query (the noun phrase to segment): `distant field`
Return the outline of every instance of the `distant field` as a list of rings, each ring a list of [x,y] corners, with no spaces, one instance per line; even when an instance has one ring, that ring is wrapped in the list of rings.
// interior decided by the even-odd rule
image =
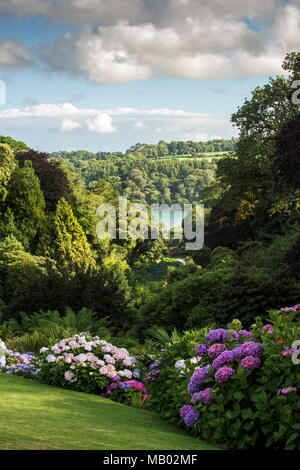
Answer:
[[[202,154],[200,154],[204,156],[196,156],[185,154],[187,155],[168,155],[161,157],[155,158],[151,158],[151,160],[160,160],[158,161],[165,160],[174,160],[172,159],[181,160],[201,160],[210,161],[215,158],[221,158],[225,156],[228,152],[221,151],[223,152],[205,152]]]

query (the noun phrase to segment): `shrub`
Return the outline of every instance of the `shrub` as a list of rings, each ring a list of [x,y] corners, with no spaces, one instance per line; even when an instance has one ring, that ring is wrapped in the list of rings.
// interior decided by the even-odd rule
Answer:
[[[50,348],[41,348],[41,362],[39,375],[42,381],[46,383],[91,393],[103,393],[112,380],[117,376],[122,380],[130,380],[136,372],[136,358],[130,355],[128,351],[124,348],[118,348],[104,340],[100,340],[99,337],[92,337],[84,332],[62,340]]]
[[[154,296],[140,307],[137,318],[137,328],[141,338],[151,325],[162,325],[168,329],[176,328],[180,331],[190,328],[200,328],[212,321],[216,322],[219,326],[224,326],[235,318],[239,318],[247,328],[258,315],[285,303],[288,299],[293,302],[298,300],[300,285],[289,273],[289,267],[281,261],[284,251],[281,247],[281,257],[278,253],[279,240],[275,245],[268,248],[249,247],[243,251],[241,258],[237,258],[237,254],[227,248],[219,247],[212,251],[209,265],[204,269],[200,270],[164,287],[161,292]]]
[[[186,386],[186,379],[190,368],[194,368],[193,363],[199,360],[195,355],[195,348],[208,331],[208,327],[202,330],[185,331],[182,336],[174,336],[173,341],[167,344],[156,354],[144,361],[148,366],[148,373],[142,381],[146,384],[148,392],[152,396],[149,400],[150,406],[152,410],[157,412],[163,417],[178,424],[180,423],[180,418],[178,412],[180,408],[186,401],[189,397]]]
[[[6,350],[6,365],[2,366],[0,365],[0,373],[12,374],[26,377],[31,378],[35,378],[38,372],[39,368],[39,360],[35,357],[33,352],[21,354],[18,352],[14,352],[10,350]]]
[[[297,388],[300,377],[299,365],[293,364],[290,355],[297,352],[292,347],[294,341],[300,339],[300,325],[297,319],[300,309],[298,305],[292,308],[269,312],[269,323],[264,325],[259,317],[249,331],[244,330],[239,320],[234,320],[227,330],[221,328],[207,332],[203,330],[196,332],[192,342],[187,334],[182,338],[183,344],[169,345],[149,370],[149,391],[152,395],[150,402],[153,408],[172,421],[186,425],[195,436],[232,448],[245,449],[258,447],[289,450],[299,448],[300,442],[300,397]],[[197,348],[197,359],[191,357],[195,339],[200,339]]]
[[[136,380],[121,381],[120,377],[116,376],[110,385],[107,387],[106,392],[101,394],[102,397],[109,398],[115,401],[120,402],[127,405],[131,405],[137,407],[145,407],[149,406],[146,402],[149,397],[147,393],[146,387],[140,382]]]

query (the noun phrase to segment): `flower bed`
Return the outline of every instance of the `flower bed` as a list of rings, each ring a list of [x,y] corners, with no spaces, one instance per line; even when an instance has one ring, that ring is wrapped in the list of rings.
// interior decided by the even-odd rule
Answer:
[[[6,365],[0,366],[0,372],[35,378],[49,384],[100,395],[123,403],[138,406],[149,406],[167,419],[187,428],[195,436],[232,448],[244,449],[258,447],[278,449],[297,449],[300,445],[300,398],[299,394],[300,366],[297,361],[299,354],[294,342],[300,339],[300,324],[299,320],[300,305],[270,312],[269,324],[263,325],[258,317],[249,331],[243,329],[239,320],[235,320],[225,329],[221,328],[212,330],[206,328],[194,331],[188,331],[157,354],[146,360],[147,374],[141,379],[136,359],[124,348],[119,348],[97,337],[92,337],[85,333],[61,340],[50,348],[42,348],[37,359],[32,353],[22,354],[6,351]]]
[[[122,381],[121,382],[120,377],[116,376],[111,384],[107,387],[106,392],[100,395],[105,398],[109,398],[115,401],[121,402],[128,405],[134,404],[139,407],[148,406],[146,402],[150,397],[147,393],[146,388],[142,382],[134,380]]]
[[[46,348],[41,348],[41,358],[40,371],[39,375],[42,381],[51,384],[91,393],[103,393],[109,385],[113,379],[118,378],[119,381],[123,381],[130,380],[138,374],[135,357],[131,356],[125,348],[118,348],[107,342],[96,337],[92,337],[85,333],[61,340],[50,349]]]
[[[172,421],[180,420],[193,434],[205,439],[234,448],[244,449],[254,447],[266,447],[291,449],[300,448],[300,398],[299,394],[300,366],[292,362],[291,357],[297,350],[291,347],[294,341],[300,339],[300,325],[297,317],[299,306],[294,307],[270,312],[270,323],[264,326],[259,318],[249,331],[244,330],[238,319],[229,325],[229,329],[203,330],[192,333],[187,333],[175,344],[169,345],[166,352],[161,351],[148,375],[149,391],[152,395],[150,402],[153,408]],[[191,351],[193,345],[198,359],[188,359],[186,351]],[[198,334],[199,340],[195,347],[194,341]],[[154,368],[156,374],[150,374]]]
[[[6,363],[4,366],[0,366],[0,372],[3,372],[7,374],[11,374],[33,378],[37,375],[39,368],[39,363],[38,359],[34,355],[34,353],[30,352],[25,354],[21,354],[17,352],[14,352],[10,350],[6,350]]]

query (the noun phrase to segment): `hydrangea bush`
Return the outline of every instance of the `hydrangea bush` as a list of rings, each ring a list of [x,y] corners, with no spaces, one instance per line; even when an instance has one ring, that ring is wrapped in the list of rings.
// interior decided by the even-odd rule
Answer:
[[[30,352],[22,354],[6,349],[6,364],[2,366],[0,364],[0,372],[22,376],[31,378],[35,378],[39,370],[39,360],[35,356],[33,352]]]
[[[86,333],[82,333],[69,338],[63,339],[50,348],[42,348],[40,352],[41,357],[40,370],[39,376],[43,382],[76,390],[92,393],[103,393],[113,380],[124,381],[130,380],[138,375],[137,364],[136,358],[130,355],[126,349],[116,347],[104,340],[99,339],[99,337],[92,337]]]
[[[102,397],[109,398],[115,401],[120,402],[124,404],[130,405],[134,405],[140,407],[148,407],[147,399],[151,397],[147,393],[145,385],[141,381],[133,380],[121,381],[120,377],[116,376],[113,380],[111,384],[107,387],[106,392],[101,394]]]
[[[198,364],[199,358],[196,354],[196,346],[209,330],[205,328],[202,330],[195,330],[187,331],[179,338],[175,341],[169,344],[163,349],[158,352],[153,358],[147,373],[143,380],[147,387],[148,393],[152,396],[149,400],[150,406],[152,410],[157,412],[163,417],[177,424],[181,421],[179,414],[180,407],[187,403],[189,399],[189,394],[187,390],[187,379]]]
[[[294,341],[300,339],[299,306],[294,307],[269,312],[270,317],[268,325],[263,325],[259,318],[249,331],[243,329],[241,324],[237,319],[226,329],[220,328],[206,332],[202,330],[193,333],[194,339],[198,336],[199,341],[195,349],[197,360],[192,355],[191,347],[193,343],[189,334],[185,334],[181,341],[188,341],[189,347],[181,348],[183,360],[179,358],[181,342],[169,346],[161,356],[160,364],[153,369],[158,371],[149,381],[152,407],[173,421],[178,419],[190,432],[199,437],[232,448],[244,449],[253,447],[294,449],[300,447],[300,365],[294,364],[291,359],[297,349],[291,347]],[[184,355],[190,349],[190,360]]]

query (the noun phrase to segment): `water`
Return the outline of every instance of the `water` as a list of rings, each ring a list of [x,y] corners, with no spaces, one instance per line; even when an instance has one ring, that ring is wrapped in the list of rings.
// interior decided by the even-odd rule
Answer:
[[[183,220],[187,213],[187,211],[182,209],[183,210],[173,210],[175,211],[167,210],[162,211],[156,210],[154,210],[154,216],[156,220],[156,221],[164,223],[166,225],[171,228],[178,227],[176,226],[181,226]]]

